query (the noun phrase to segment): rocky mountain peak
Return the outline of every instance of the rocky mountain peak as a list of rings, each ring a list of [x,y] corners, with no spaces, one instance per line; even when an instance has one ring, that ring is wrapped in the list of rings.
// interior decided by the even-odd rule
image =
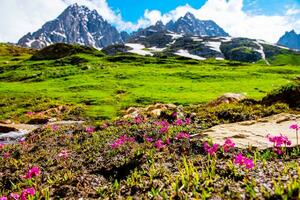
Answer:
[[[294,31],[296,30],[292,30],[288,32],[287,32],[279,39],[278,44],[292,49],[296,49],[300,50],[300,34],[298,34]]]
[[[56,43],[69,43],[74,44],[74,43],[93,47],[98,48],[102,48],[111,44],[122,43],[123,41],[119,33],[116,28],[112,26],[100,16],[96,10],[91,10],[87,7],[76,4],[73,4],[64,10],[55,20],[45,23],[42,28],[32,34],[28,34],[24,36],[19,40],[18,44],[22,46],[40,49],[51,44]]]

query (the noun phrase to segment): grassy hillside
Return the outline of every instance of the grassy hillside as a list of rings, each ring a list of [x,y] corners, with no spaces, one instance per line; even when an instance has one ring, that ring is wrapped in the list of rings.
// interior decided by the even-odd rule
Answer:
[[[145,57],[134,55],[105,56],[100,52],[93,50],[82,51],[71,53],[66,57],[55,60],[32,60],[30,54],[31,50],[25,51],[17,56],[11,53],[0,55],[0,119],[20,116],[29,111],[36,111],[63,104],[80,105],[84,110],[83,116],[99,119],[107,119],[116,117],[121,110],[130,106],[144,105],[158,102],[184,104],[182,105],[205,103],[227,92],[245,93],[248,97],[259,99],[275,88],[288,83],[300,73],[300,68],[296,65],[267,66],[263,64],[253,64],[214,60],[198,61],[171,57],[167,58]],[[7,46],[1,45],[1,52],[5,51]]]

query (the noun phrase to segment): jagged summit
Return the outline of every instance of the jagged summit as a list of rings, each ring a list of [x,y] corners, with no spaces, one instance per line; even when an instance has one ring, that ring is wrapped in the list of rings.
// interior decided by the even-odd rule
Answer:
[[[74,44],[74,43],[93,47],[98,48],[102,48],[111,44],[119,43],[123,42],[121,37],[119,33],[116,28],[111,25],[100,16],[96,10],[91,10],[87,7],[76,4],[73,4],[66,8],[55,20],[45,23],[42,28],[37,31],[33,33],[29,33],[24,36],[19,40],[18,44],[22,46],[28,47],[35,48],[39,49],[54,43],[67,43]]]
[[[292,30],[288,32],[287,32],[279,39],[278,44],[289,48],[294,49],[300,50],[300,34],[298,34],[294,31],[296,30]]]

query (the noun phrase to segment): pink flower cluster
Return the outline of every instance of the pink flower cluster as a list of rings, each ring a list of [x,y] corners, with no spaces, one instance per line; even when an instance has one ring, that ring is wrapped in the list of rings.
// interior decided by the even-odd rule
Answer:
[[[94,131],[94,127],[87,127],[86,130],[87,133],[92,134]]]
[[[0,144],[0,150],[3,149],[5,145],[1,143]]]
[[[253,160],[249,159],[241,154],[240,152],[235,158],[234,161],[234,163],[239,165],[244,166],[248,169],[252,169],[254,167],[254,163]]]
[[[207,143],[209,142],[205,142],[203,145],[204,149],[209,155],[213,155],[218,151],[219,145],[218,144],[214,144],[211,146]]]
[[[190,134],[184,132],[180,132],[175,138],[177,140],[185,139],[189,139],[190,138]]]
[[[159,124],[162,126],[159,132],[161,133],[165,133],[168,132],[169,128],[169,123],[167,121],[163,121]]]
[[[137,124],[141,124],[143,121],[142,117],[140,116],[138,116],[134,118],[134,123]]]
[[[126,135],[122,135],[122,136],[111,144],[111,147],[114,149],[118,148],[124,144],[126,142],[135,142],[135,139],[131,137],[127,137]]]
[[[296,124],[292,124],[289,128],[297,131],[300,130],[300,126],[299,125],[295,123]]]
[[[185,124],[185,125],[189,125],[191,123],[191,119],[190,118],[186,118],[185,121],[181,119],[177,119],[174,123],[174,125],[179,126],[181,126]]]
[[[70,156],[68,151],[66,150],[62,150],[58,155],[59,159],[60,158],[66,159],[70,157],[68,156]]]
[[[34,197],[34,196],[36,193],[36,192],[35,188],[31,187],[32,188],[27,188],[22,191],[21,195],[17,193],[12,193],[9,195],[10,199],[15,200],[28,200],[28,198],[29,196]],[[1,198],[0,196],[0,200],[8,200],[8,198],[4,196],[2,196]]]
[[[163,142],[162,139],[160,139],[156,141],[154,145],[157,149],[161,149],[165,147],[166,146]]]
[[[25,176],[22,176],[22,178],[27,179],[32,179],[32,177],[37,177],[39,176],[41,172],[39,167],[33,166],[34,167],[30,168]]]
[[[228,139],[230,138],[226,139],[222,147],[223,147],[224,151],[224,152],[228,152],[230,148],[234,148],[235,147],[235,143],[230,139]]]
[[[284,137],[281,133],[279,136],[273,136],[267,135],[267,139],[268,138],[270,142],[274,143],[274,147],[282,147],[283,145],[288,146],[292,145],[291,144],[291,142],[285,135]]]

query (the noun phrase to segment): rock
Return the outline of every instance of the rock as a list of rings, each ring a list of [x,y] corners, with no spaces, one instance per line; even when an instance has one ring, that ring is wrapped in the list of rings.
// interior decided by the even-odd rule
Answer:
[[[49,122],[54,122],[58,121],[57,118],[53,118],[49,119]]]
[[[176,109],[178,107],[174,104],[166,104],[166,107],[169,109]]]
[[[3,124],[12,124],[12,121],[10,120],[0,120],[0,123]]]
[[[15,128],[10,126],[5,126],[5,124],[1,125],[0,123],[0,133],[6,133],[18,131],[19,130]]]
[[[157,108],[153,105],[151,105],[149,106],[145,109],[148,113],[149,112],[156,109]]]
[[[152,110],[150,113],[152,116],[157,117],[161,116],[162,110],[163,109],[154,109],[156,110]]]
[[[156,109],[164,109],[164,110],[168,108],[163,104],[158,103],[154,105]]]
[[[297,115],[284,113],[276,115],[264,118],[261,120],[255,121],[253,120],[240,123],[234,123],[228,124],[218,125],[206,130],[201,131],[198,137],[208,137],[212,139],[216,143],[222,145],[227,138],[231,138],[235,142],[237,147],[246,148],[250,145],[262,149],[268,148],[273,146],[273,143],[270,143],[266,136],[269,134],[274,135],[278,135],[281,133],[286,136],[291,140],[293,146],[295,146],[297,141],[295,131],[288,128],[292,123],[300,123],[300,115]],[[279,124],[278,121],[282,121]]]
[[[131,107],[127,109],[126,113],[129,114],[133,113],[138,111],[140,109],[133,107]]]
[[[213,101],[208,104],[208,106],[217,106],[224,103],[228,104],[231,103],[235,103],[240,101],[246,98],[245,95],[241,94],[233,93],[227,93],[225,94]]]

